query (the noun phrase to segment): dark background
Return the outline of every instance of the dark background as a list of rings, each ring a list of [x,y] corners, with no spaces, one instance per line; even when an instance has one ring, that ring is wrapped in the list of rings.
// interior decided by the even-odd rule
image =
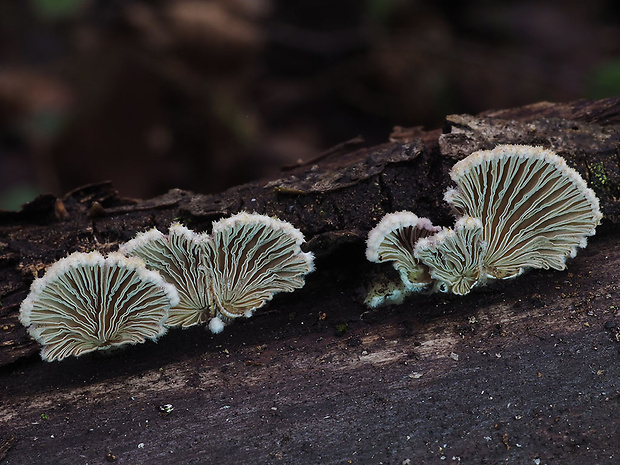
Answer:
[[[445,114],[517,106],[542,100],[559,101],[620,95],[620,31],[617,0],[569,0],[518,2],[487,1],[323,0],[180,0],[174,1],[64,0],[4,0],[0,2],[0,208],[13,209],[40,193],[62,194],[83,184],[111,179],[124,196],[148,198],[175,187],[207,193],[256,178],[276,175],[280,166],[306,160],[337,143],[362,134],[369,145],[386,141],[393,125],[439,127]]]

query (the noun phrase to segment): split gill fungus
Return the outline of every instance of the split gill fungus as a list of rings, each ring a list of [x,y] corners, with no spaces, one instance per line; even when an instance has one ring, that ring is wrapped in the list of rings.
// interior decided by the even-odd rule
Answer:
[[[168,284],[155,272],[147,270],[142,260],[113,253],[104,258],[99,252],[83,253],[76,252],[56,262],[48,269],[43,277],[35,280],[27,297],[21,304],[20,320],[32,337],[42,345],[41,356],[46,361],[62,360],[70,356],[77,356],[93,351],[109,349],[127,344],[141,343],[148,339],[155,340],[167,332],[164,324],[170,308],[178,303],[178,296],[174,287]]]
[[[479,219],[471,217],[462,217],[456,223],[454,229],[445,228],[433,236],[418,241],[414,252],[415,256],[430,269],[430,274],[440,292],[451,292],[458,295],[465,295],[476,285],[481,283],[482,265],[487,247],[486,243],[480,238],[484,227]]]
[[[304,241],[302,233],[288,223],[268,216],[243,212],[214,223],[211,234],[198,234],[178,224],[172,224],[167,236],[156,230],[140,234],[120,248],[121,253],[143,259],[148,267],[160,273],[165,280],[176,287],[180,296],[180,303],[172,308],[166,325],[186,327],[207,323],[212,332],[218,333],[233,319],[243,316],[249,317],[279,292],[291,292],[304,286],[304,276],[314,270],[313,255],[302,251],[300,246]]]
[[[393,249],[394,253],[385,259],[394,262],[394,266],[414,271],[421,266],[427,267],[434,284],[429,289],[464,295],[476,286],[483,285],[489,280],[514,278],[529,269],[565,269],[566,259],[575,257],[578,248],[587,246],[587,237],[593,235],[602,218],[597,197],[578,173],[567,165],[565,160],[550,150],[539,147],[516,145],[501,145],[492,150],[478,151],[455,164],[449,175],[457,186],[448,190],[444,197],[456,213],[457,219],[453,229],[444,228],[429,237],[411,237],[410,242]],[[372,262],[375,254],[373,243],[390,242],[391,229],[382,227],[383,220],[369,235],[367,255]],[[413,215],[410,223],[414,227],[421,222],[431,224]],[[407,287],[406,272],[400,272],[401,278]],[[408,227],[405,221],[398,228]],[[415,261],[410,258],[412,249]],[[384,238],[377,236],[379,230]]]
[[[306,274],[314,270],[313,255],[300,250],[304,240],[302,233],[287,222],[259,214],[241,213],[214,223],[212,234],[196,233],[179,224],[171,224],[167,235],[155,229],[139,234],[116,252],[105,257],[98,252],[74,253],[50,266],[43,277],[33,282],[30,293],[20,306],[20,321],[42,346],[41,357],[48,361],[61,360],[67,357],[156,339],[167,332],[167,327],[186,327],[206,323],[213,333],[221,332],[227,322],[242,316],[249,317],[279,292],[290,292],[303,287]]]
[[[426,218],[420,218],[413,213],[404,211],[384,215],[383,219],[368,233],[366,256],[369,261],[378,263],[385,262],[392,262],[394,268],[399,272],[401,279],[409,291],[416,291],[424,289],[431,281],[427,266],[414,256],[414,248],[417,241],[437,233],[441,228],[432,225],[431,221]]]

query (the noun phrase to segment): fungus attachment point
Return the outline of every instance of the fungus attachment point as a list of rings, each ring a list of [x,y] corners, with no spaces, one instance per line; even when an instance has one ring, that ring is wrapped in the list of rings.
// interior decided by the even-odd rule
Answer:
[[[386,276],[378,275],[368,284],[366,295],[364,302],[369,308],[377,308],[389,305],[398,304],[402,304],[407,296],[414,292],[407,290],[404,282],[400,278],[392,279]]]
[[[197,234],[178,224],[173,224],[167,236],[155,230],[140,235],[120,248],[121,253],[142,258],[149,267],[160,272],[164,278],[178,289],[181,303],[171,309],[167,325],[185,327],[208,322],[212,332],[220,332],[230,319],[243,316],[248,317],[279,292],[290,292],[303,287],[305,275],[313,270],[313,254],[302,252],[300,246],[304,241],[302,233],[288,223],[264,215],[241,213],[214,223],[212,234]]]
[[[147,270],[141,260],[124,257],[116,252],[105,258],[97,252],[85,253],[75,253],[53,264],[43,277],[34,281],[29,296],[21,303],[20,320],[35,339],[43,345],[41,356],[46,361],[61,360],[71,355],[76,356],[96,350],[103,350],[122,345],[141,343],[148,339],[155,340],[166,332],[164,325],[170,307],[177,304],[178,296],[174,287],[166,283],[157,273]]]
[[[422,290],[432,281],[428,272],[428,268],[414,256],[414,248],[417,240],[433,235],[442,228],[434,226],[427,218],[421,218],[410,212],[403,211],[387,214],[368,234],[366,256],[369,261],[378,263],[391,261],[394,267],[398,271],[405,286],[405,292],[413,292]]]
[[[418,241],[415,250],[415,256],[429,267],[431,277],[438,281],[438,289],[443,292],[451,292],[458,295],[465,295],[475,286],[485,279],[481,276],[483,260],[486,249],[486,243],[480,239],[484,227],[479,219],[468,217],[463,217],[456,222],[454,230],[450,229],[444,229],[432,237]]]
[[[479,218],[483,226],[481,238],[488,246],[483,262],[483,271],[488,277],[499,279],[515,277],[529,268],[564,269],[566,258],[575,256],[578,247],[585,247],[588,236],[595,235],[595,229],[602,217],[595,194],[575,170],[567,166],[565,160],[551,151],[538,147],[511,145],[500,145],[493,150],[476,152],[454,165],[450,174],[457,187],[446,192],[445,199],[461,215]]]

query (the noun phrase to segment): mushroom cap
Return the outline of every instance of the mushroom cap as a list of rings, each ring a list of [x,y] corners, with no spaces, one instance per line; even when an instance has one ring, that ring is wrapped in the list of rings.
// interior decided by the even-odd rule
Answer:
[[[118,251],[127,256],[138,257],[144,261],[147,267],[160,273],[165,280],[176,288],[179,295],[179,302],[170,309],[169,316],[166,325],[173,327],[179,326],[186,327],[207,322],[215,316],[211,291],[211,276],[202,243],[201,236],[178,223],[174,223],[170,226],[168,236],[155,229],[142,233],[138,233],[137,237],[121,246]]]
[[[441,228],[433,225],[429,219],[419,217],[413,213],[406,211],[402,211],[385,215],[382,219],[369,233],[367,241],[366,256],[369,261],[378,263],[391,261],[394,267],[399,273],[403,282],[409,291],[421,290],[431,282],[427,267],[414,256],[414,247],[418,240],[432,235],[441,230]]]
[[[273,295],[280,292],[291,292],[304,286],[304,276],[314,270],[313,254],[303,252],[300,247],[304,240],[303,234],[287,222],[268,216],[243,212],[214,223],[212,234],[201,238],[210,268],[212,279],[212,292],[214,304],[222,315],[229,318],[252,315],[253,311],[272,299]]]
[[[596,196],[577,172],[566,165],[565,160],[549,150],[538,147],[515,145],[501,145],[492,150],[476,152],[455,164],[450,174],[457,187],[446,192],[445,199],[460,215],[479,218],[483,225],[481,238],[487,245],[483,268],[486,276],[499,279],[515,277],[529,268],[564,269],[566,258],[575,256],[578,247],[585,247],[588,236],[595,234],[595,229],[602,217]]]
[[[443,292],[450,292],[460,295],[465,295],[475,286],[484,282],[482,271],[483,260],[486,250],[486,244],[481,238],[483,226],[479,219],[471,217],[462,217],[456,222],[454,230],[445,228],[433,236],[419,240],[414,251],[416,258],[429,267],[431,277],[438,282],[438,289]]]
[[[164,282],[158,273],[146,269],[143,261],[113,253],[106,258],[97,252],[85,253],[76,252],[53,264],[42,278],[33,281],[30,293],[21,305],[20,320],[35,339],[43,345],[41,356],[46,361],[61,360],[71,355],[76,356],[89,352],[129,344],[141,343],[148,339],[155,340],[166,332],[164,325],[170,307],[178,302],[178,296],[174,287]]]

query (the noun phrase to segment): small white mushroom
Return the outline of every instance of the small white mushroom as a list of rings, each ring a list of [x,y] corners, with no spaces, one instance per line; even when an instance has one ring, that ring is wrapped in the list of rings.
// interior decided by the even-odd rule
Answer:
[[[290,292],[303,287],[305,275],[313,270],[313,254],[302,252],[300,246],[304,241],[302,233],[287,222],[257,214],[241,213],[214,223],[212,234],[197,234],[178,224],[172,224],[168,236],[154,230],[141,234],[120,248],[121,253],[142,258],[149,267],[160,272],[165,279],[176,287],[180,296],[180,303],[171,309],[167,325],[185,327],[208,322],[209,329],[215,333],[221,332],[226,324],[233,318],[252,315],[253,311],[263,305],[279,292]]]
[[[454,229],[444,229],[433,236],[419,240],[415,248],[415,257],[429,267],[431,277],[437,281],[437,288],[443,292],[450,292],[460,295],[465,295],[475,286],[484,282],[485,278],[482,274],[482,267],[486,249],[486,243],[481,240],[483,225],[479,219],[470,217],[463,217],[456,222]]]
[[[488,277],[499,279],[515,277],[529,268],[564,269],[566,258],[575,256],[578,247],[586,247],[587,237],[593,235],[602,217],[596,196],[577,172],[566,165],[565,160],[551,151],[538,147],[514,145],[500,145],[493,150],[476,152],[454,165],[450,174],[457,187],[446,192],[445,199],[461,215],[479,218],[483,226],[481,238],[488,246],[483,262],[483,271]]]
[[[407,291],[414,292],[424,289],[431,281],[427,267],[414,256],[414,248],[417,241],[421,239],[432,235],[442,229],[432,225],[431,221],[425,218],[421,218],[410,212],[402,211],[388,214],[369,232],[367,241],[366,256],[369,261],[378,263],[391,261],[394,267],[398,271]]]
[[[164,324],[170,307],[178,303],[178,296],[174,287],[166,283],[157,273],[146,269],[143,261],[135,258],[127,258],[116,252],[105,258],[98,252],[86,253],[74,253],[52,265],[43,277],[33,282],[30,293],[21,305],[20,320],[35,339],[43,345],[41,356],[46,361],[61,360],[69,356],[77,356],[96,350],[103,350],[122,345],[141,343],[148,339],[155,340],[166,332]]]

